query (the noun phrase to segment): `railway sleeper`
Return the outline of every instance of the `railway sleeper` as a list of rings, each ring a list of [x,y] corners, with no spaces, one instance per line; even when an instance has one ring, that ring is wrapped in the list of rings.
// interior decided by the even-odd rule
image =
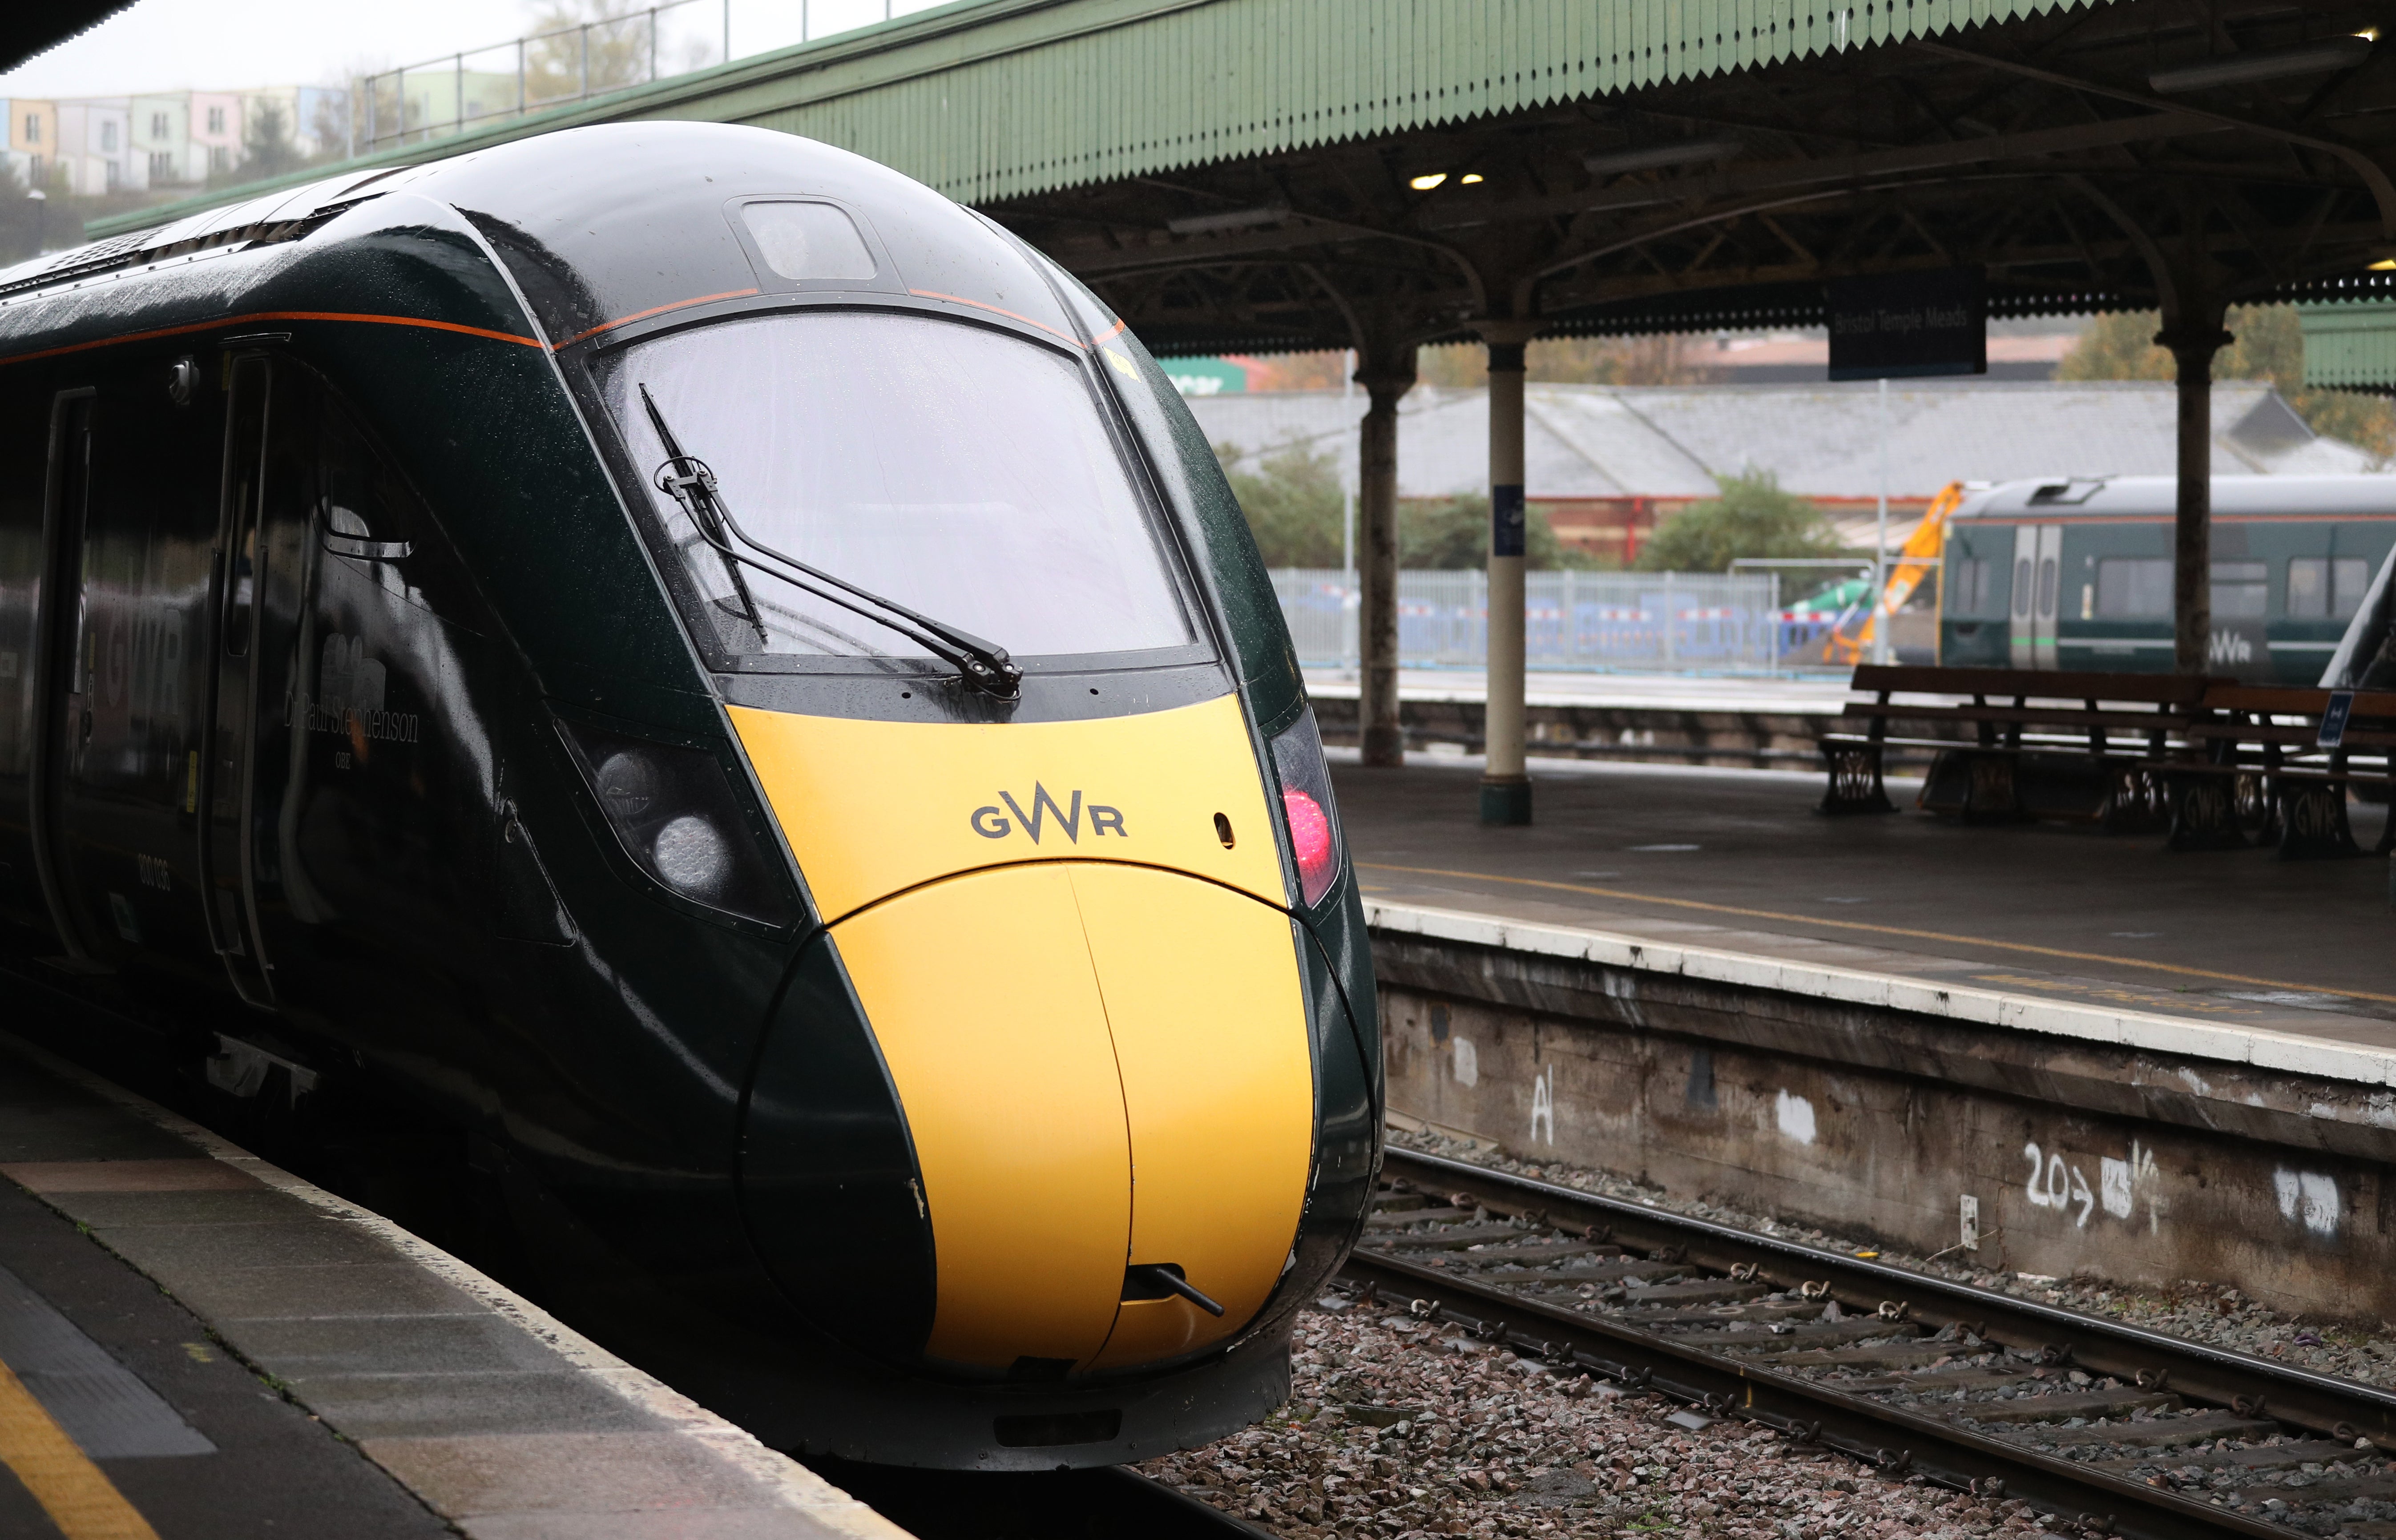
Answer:
[[[2052,1422],[2075,1417],[2113,1417],[2141,1410],[2180,1412],[2185,1409],[2179,1396],[2124,1389],[2083,1391],[1973,1401],[1955,1414],[1984,1424]]]
[[[2259,1445],[2241,1450],[2203,1451],[2201,1463],[2193,1451],[2176,1454],[2150,1453],[2091,1463],[2091,1468],[2140,1477],[2187,1469],[2256,1472],[2293,1468],[2307,1464],[2326,1464],[2376,1457],[2376,1451],[2358,1451],[2347,1442],[2309,1440],[2273,1445]]]
[[[2066,1448],[2092,1445],[2169,1448],[2223,1440],[2258,1441],[2283,1433],[2283,1427],[2274,1421],[2243,1417],[2225,1411],[2202,1411],[2179,1417],[2143,1422],[2110,1423],[2100,1427],[2069,1428],[2038,1425],[1992,1430],[2000,1437],[2009,1436]],[[1960,1411],[1950,1414],[1957,1421],[1968,1420],[1967,1414]]]

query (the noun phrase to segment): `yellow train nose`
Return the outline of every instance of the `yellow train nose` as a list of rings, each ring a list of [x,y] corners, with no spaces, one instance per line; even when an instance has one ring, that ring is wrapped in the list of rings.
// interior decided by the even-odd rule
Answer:
[[[936,1254],[937,1307],[926,1352],[933,1359],[1036,1378],[1152,1362],[1197,1349],[1239,1331],[1263,1304],[1288,1255],[1303,1201],[1312,1135],[1312,1069],[1291,922],[1282,911],[1217,883],[1151,868],[1067,860],[997,868],[938,881],[843,920],[831,933],[893,1077],[918,1157]],[[1161,1266],[1223,1308],[1220,1318],[1157,1285]]]

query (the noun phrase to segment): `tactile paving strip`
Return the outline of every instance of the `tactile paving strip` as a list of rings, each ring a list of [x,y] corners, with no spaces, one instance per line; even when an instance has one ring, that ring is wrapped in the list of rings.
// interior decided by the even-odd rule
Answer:
[[[216,1453],[216,1446],[148,1386],[7,1268],[0,1267],[0,1359],[87,1457],[94,1459],[192,1455]]]

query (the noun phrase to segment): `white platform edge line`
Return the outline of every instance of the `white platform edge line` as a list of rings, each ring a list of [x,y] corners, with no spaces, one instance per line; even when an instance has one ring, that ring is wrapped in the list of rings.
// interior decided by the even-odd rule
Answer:
[[[811,1470],[607,1350],[478,1270],[379,1215],[340,1199],[155,1103],[2,1029],[1,1048],[204,1150],[209,1157],[374,1236],[420,1268],[480,1301],[637,1409],[669,1422],[677,1435],[703,1445],[716,1457],[753,1477],[785,1505],[833,1532],[861,1540],[914,1540],[912,1534]]]
[[[1846,1002],[1887,1007],[1963,1022],[2374,1085],[2396,1085],[2396,1054],[2266,1029],[2239,1027],[2155,1013],[2100,1008],[1990,989],[1656,940],[1627,935],[1372,899],[1364,900],[1369,927],[1742,987],[1771,989]]]

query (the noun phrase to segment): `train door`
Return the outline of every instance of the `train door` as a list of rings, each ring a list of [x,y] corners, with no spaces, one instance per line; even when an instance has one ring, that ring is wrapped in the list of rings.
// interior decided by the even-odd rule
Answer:
[[[271,962],[261,948],[257,922],[250,830],[256,807],[252,725],[259,712],[257,646],[265,551],[260,540],[260,511],[265,498],[273,366],[267,357],[249,354],[231,361],[218,541],[211,604],[212,639],[206,750],[201,757],[197,801],[201,811],[199,867],[210,939],[240,996],[255,1005],[272,1005]]]
[[[28,783],[29,821],[36,878],[65,963],[96,970],[101,966],[59,835],[66,786],[90,727],[87,660],[84,657],[84,550],[91,500],[94,392],[85,389],[60,393],[53,401],[45,493],[42,567],[36,606],[33,674],[36,684]]]
[[[193,409],[192,366],[187,359],[168,370],[137,366],[110,377],[100,393],[79,389],[53,401],[39,671],[42,695],[33,826],[44,889],[67,956],[93,966],[118,966],[138,953],[165,965],[206,961],[187,825],[195,791],[187,756],[191,748],[189,636],[205,584],[207,502],[187,485],[194,441],[212,441]]]
[[[2057,668],[2057,625],[2059,602],[2061,528],[2059,524],[2023,524],[2016,527],[2011,604],[2011,663],[2014,668],[2051,670]]]

